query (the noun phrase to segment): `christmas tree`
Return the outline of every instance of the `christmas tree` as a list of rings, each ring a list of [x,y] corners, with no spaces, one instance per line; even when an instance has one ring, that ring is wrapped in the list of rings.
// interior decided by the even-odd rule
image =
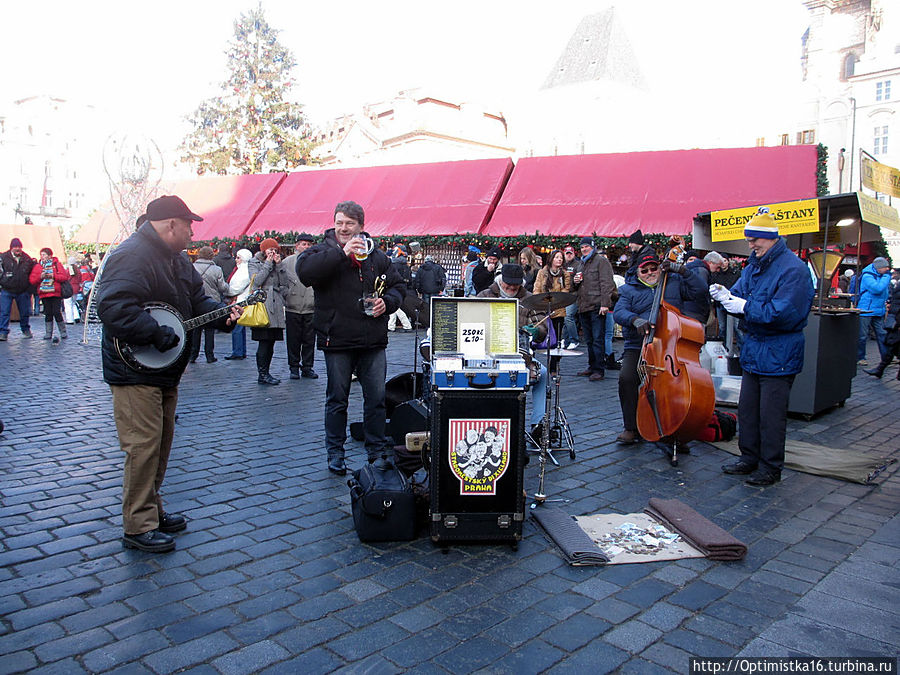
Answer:
[[[301,105],[286,99],[294,84],[292,72],[296,63],[291,51],[278,41],[278,31],[267,23],[261,6],[241,15],[234,23],[234,36],[226,52],[229,76],[222,84],[222,93],[205,101],[187,118],[194,128],[181,145],[182,160],[194,164],[198,173],[243,174],[282,171],[308,163],[313,145]]]

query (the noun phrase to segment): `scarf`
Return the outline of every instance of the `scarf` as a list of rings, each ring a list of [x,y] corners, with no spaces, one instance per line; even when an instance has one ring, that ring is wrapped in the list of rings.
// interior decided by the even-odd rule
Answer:
[[[50,272],[51,276],[48,278],[42,278],[38,290],[42,293],[55,293],[55,283],[53,278],[54,266],[53,259],[41,262],[44,274]]]

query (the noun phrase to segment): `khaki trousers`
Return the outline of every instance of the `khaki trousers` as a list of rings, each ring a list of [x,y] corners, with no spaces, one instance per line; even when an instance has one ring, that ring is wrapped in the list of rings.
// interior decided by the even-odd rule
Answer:
[[[126,453],[124,471],[122,509],[125,534],[141,534],[158,528],[160,515],[163,511],[160,489],[165,475],[174,433],[175,414],[177,402],[177,387],[166,388],[144,385],[134,385],[128,386],[110,385],[113,399],[114,416],[121,449]]]

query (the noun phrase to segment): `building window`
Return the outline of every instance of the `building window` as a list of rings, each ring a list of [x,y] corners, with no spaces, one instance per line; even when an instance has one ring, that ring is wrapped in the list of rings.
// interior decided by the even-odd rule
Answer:
[[[785,146],[790,145],[789,134],[782,134],[781,136],[781,140],[780,145]]]
[[[887,154],[888,150],[888,125],[874,127],[873,155],[880,155]]]
[[[798,139],[798,144],[815,144],[815,130],[805,130],[797,133]]]
[[[756,147],[765,147],[765,138],[763,137],[757,137],[755,143]]]
[[[886,80],[884,81],[875,82],[875,98],[876,102],[887,101],[891,99],[891,80]]]
[[[855,54],[850,53],[845,56],[843,64],[843,71],[841,79],[845,80],[854,75],[855,69],[855,65],[858,60]]]

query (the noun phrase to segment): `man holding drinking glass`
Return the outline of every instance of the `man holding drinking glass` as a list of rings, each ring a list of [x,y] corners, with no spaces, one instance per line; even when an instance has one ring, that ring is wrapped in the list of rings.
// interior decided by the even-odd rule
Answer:
[[[328,469],[339,476],[347,473],[344,445],[347,433],[347,408],[352,374],[355,372],[362,387],[364,402],[364,433],[367,456],[370,463],[387,457],[389,445],[385,435],[385,399],[387,328],[388,317],[402,304],[404,283],[389,259],[363,230],[365,216],[362,207],[352,200],[336,204],[334,212],[334,228],[327,230],[323,242],[306,250],[297,257],[296,273],[302,283],[313,288],[315,293],[314,325],[319,349],[324,353],[327,377],[325,416],[325,434]]]

